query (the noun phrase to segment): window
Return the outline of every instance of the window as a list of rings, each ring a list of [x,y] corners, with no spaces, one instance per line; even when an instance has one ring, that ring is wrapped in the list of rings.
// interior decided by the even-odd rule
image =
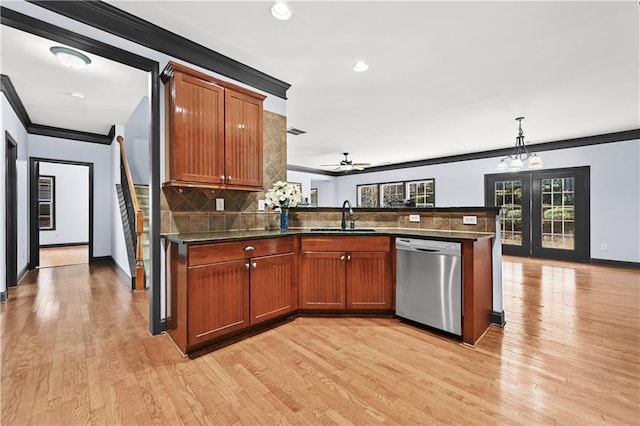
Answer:
[[[409,182],[406,183],[406,189],[407,199],[410,200],[409,206],[414,207],[435,207],[435,184],[434,179],[427,179],[429,180],[424,180]]]
[[[367,184],[357,185],[357,206],[373,208],[381,207],[386,208],[411,207],[422,208],[435,207],[435,180],[431,178],[413,181]]]
[[[357,207],[367,207],[372,208],[378,207],[378,184],[368,184],[364,185],[357,185]]]
[[[55,176],[48,176],[40,175],[38,183],[39,225],[39,230],[55,230]]]
[[[404,206],[405,197],[404,196],[404,182],[398,182],[396,183],[388,183],[380,184],[380,205],[383,207],[397,207],[401,205]]]

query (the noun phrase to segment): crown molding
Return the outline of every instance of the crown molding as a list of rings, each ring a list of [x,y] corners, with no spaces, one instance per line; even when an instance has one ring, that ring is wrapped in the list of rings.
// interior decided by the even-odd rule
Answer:
[[[50,126],[36,124],[32,124],[27,129],[28,134],[39,135],[86,142],[108,145],[110,145],[113,139],[108,136],[110,135],[103,135],[94,133],[72,130]]]
[[[27,129],[32,123],[30,118],[14,86],[9,76],[4,74],[0,74],[0,91],[4,93],[10,105],[25,129]]]
[[[79,131],[32,123],[24,106],[9,76],[0,73],[1,92],[4,93],[10,105],[28,134],[47,136],[73,140],[110,145],[115,134],[115,126],[112,126],[110,132],[106,135]]]
[[[490,150],[472,153],[449,156],[378,166],[368,167],[363,170],[351,170],[347,174],[361,174],[410,168],[466,161],[497,157],[505,156],[511,154],[513,147],[501,149]],[[587,146],[599,144],[622,142],[630,140],[640,139],[640,129],[633,129],[624,131],[562,140],[529,145],[526,145],[528,152],[539,152]],[[323,170],[294,165],[287,165],[287,170],[326,175],[333,176],[344,176],[346,172],[330,172]]]
[[[176,34],[102,1],[52,1],[30,0],[29,2],[51,11],[126,39],[146,47],[209,70],[286,100],[286,92],[291,85],[266,74]]]

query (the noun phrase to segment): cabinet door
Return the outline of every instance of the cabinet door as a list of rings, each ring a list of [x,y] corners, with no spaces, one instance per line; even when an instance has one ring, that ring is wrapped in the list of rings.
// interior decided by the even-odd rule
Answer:
[[[226,88],[225,96],[225,168],[228,185],[238,185],[262,187],[263,181],[263,110],[262,101],[252,97]]]
[[[250,274],[251,324],[256,324],[285,314],[293,310],[292,289],[292,274],[294,263],[294,257],[293,253],[254,258],[250,260],[251,265]]]
[[[173,126],[172,137],[170,142],[169,171],[171,180],[220,184],[224,166],[224,89],[216,84],[185,74],[177,72],[174,78],[175,87],[171,95],[173,99],[172,108],[168,113]]]
[[[245,260],[236,261],[213,264],[205,266],[189,268],[188,273],[188,345],[201,343],[226,334],[236,331],[249,325],[249,273],[247,269]]]
[[[346,305],[345,303],[346,257],[345,253],[339,252],[302,252],[301,257],[300,305],[300,309],[344,309]]]
[[[355,252],[347,254],[347,309],[388,309],[392,308],[392,284],[389,252]]]

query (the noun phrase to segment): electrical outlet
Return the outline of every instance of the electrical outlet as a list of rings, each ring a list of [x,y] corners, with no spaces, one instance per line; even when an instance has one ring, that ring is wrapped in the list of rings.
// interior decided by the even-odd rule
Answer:
[[[409,214],[409,222],[420,222],[420,215],[411,214],[410,216]]]
[[[476,225],[477,223],[477,216],[463,216],[463,224],[472,225]]]
[[[216,198],[216,211],[224,211],[224,199],[222,198]]]
[[[607,243],[602,243],[601,246],[601,251],[608,251],[608,247]]]
[[[264,211],[265,209],[265,200],[258,200],[258,210],[260,211]]]

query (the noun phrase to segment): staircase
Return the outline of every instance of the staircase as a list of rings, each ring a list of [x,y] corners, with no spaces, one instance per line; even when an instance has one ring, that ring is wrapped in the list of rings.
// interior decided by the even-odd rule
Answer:
[[[150,257],[149,253],[149,232],[150,228],[149,213],[149,189],[148,185],[133,185],[137,196],[140,210],[142,211],[144,218],[144,232],[142,233],[143,249],[143,256],[142,256],[146,278],[145,282],[148,282],[148,272],[150,267],[149,262]]]
[[[130,270],[133,272],[136,268],[136,242],[135,215],[130,202],[127,202],[127,195],[125,192],[125,188],[120,184],[116,184],[116,188],[120,209],[123,226],[124,235],[128,256]],[[135,279],[132,285],[135,289]]]
[[[121,164],[120,162],[121,184],[116,185],[118,192],[125,236],[127,245],[127,250],[130,264],[134,264],[131,269],[132,279],[132,291],[144,290],[147,286],[144,258],[149,259],[148,250],[149,241],[148,236],[148,229],[145,229],[145,223],[148,228],[148,207],[149,203],[148,188],[144,197],[147,214],[145,215],[139,204],[138,195],[138,191],[135,187],[131,176],[126,154],[124,147],[124,138],[120,135],[115,138],[120,146]],[[130,238],[126,238],[126,235],[129,230]],[[146,250],[144,249],[143,244],[146,244]],[[146,251],[146,255],[142,254]]]

